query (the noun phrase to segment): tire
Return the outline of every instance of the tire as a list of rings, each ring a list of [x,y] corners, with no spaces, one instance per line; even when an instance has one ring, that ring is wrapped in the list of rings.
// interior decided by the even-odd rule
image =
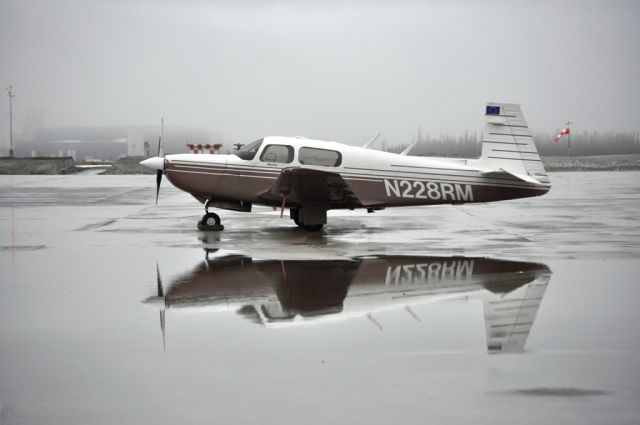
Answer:
[[[219,231],[225,229],[220,223],[220,218],[217,214],[213,213],[206,213],[199,222],[197,226],[199,230],[204,231]]]
[[[317,232],[321,231],[324,225],[322,224],[302,224],[300,220],[299,219],[299,209],[295,208],[297,209],[291,209],[290,211],[290,215],[296,225],[306,231],[311,232]]]
[[[322,230],[324,226],[323,224],[315,224],[311,225],[303,225],[299,226],[302,227],[305,231],[312,232],[318,232]]]
[[[219,226],[220,224],[220,218],[216,213],[212,213],[210,212],[205,214],[202,218],[200,223],[203,225],[210,226],[210,227],[215,226]]]
[[[303,226],[301,222],[299,220],[299,209],[295,208],[297,209],[291,209],[290,211],[290,215],[294,222],[297,226],[301,227]]]

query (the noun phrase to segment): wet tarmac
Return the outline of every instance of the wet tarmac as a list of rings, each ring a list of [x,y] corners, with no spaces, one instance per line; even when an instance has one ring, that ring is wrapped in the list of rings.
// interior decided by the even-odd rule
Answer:
[[[191,197],[164,183],[156,207],[154,179],[148,176],[0,176],[0,424],[233,423],[323,424],[328,423],[613,423],[640,423],[640,219],[640,172],[600,173],[551,173],[552,191],[544,197],[490,204],[392,209],[374,213],[334,212],[324,233],[308,234],[270,208],[259,208],[252,214],[221,211],[224,232],[199,232],[195,227],[203,208]]]

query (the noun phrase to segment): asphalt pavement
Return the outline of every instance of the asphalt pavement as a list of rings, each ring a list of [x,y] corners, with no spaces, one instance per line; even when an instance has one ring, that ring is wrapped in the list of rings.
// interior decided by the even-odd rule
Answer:
[[[320,233],[306,233],[271,208],[258,207],[251,214],[219,210],[225,231],[198,232],[196,224],[204,209],[195,199],[164,182],[156,205],[154,176],[0,176],[0,423],[276,423],[280,424],[371,423],[640,423],[640,396],[640,262],[640,172],[593,172],[589,173],[550,173],[553,189],[543,197],[486,204],[389,209],[371,214],[360,211],[330,211],[328,227]]]

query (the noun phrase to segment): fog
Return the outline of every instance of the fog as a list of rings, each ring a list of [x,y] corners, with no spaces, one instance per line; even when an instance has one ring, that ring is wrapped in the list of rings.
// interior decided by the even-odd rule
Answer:
[[[630,1],[494,2],[364,2],[172,1],[66,0],[60,1],[0,0],[0,84],[14,86],[14,132],[39,122],[49,126],[154,125],[164,116],[167,124],[215,130],[225,141],[248,140],[267,135],[297,135],[360,144],[381,131],[390,143],[408,143],[419,131],[437,134],[481,130],[484,101],[510,101],[522,104],[532,129],[551,133],[570,118],[578,130],[621,131],[639,129],[640,71],[640,3]],[[0,144],[8,144],[8,99],[4,91],[0,103]]]

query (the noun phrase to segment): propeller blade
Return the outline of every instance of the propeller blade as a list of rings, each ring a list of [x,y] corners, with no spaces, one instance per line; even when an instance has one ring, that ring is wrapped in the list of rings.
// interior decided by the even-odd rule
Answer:
[[[160,186],[162,178],[163,172],[162,170],[157,170],[156,175],[156,189],[157,187],[156,194],[156,206],[158,202],[158,201]]]
[[[157,285],[158,297],[162,297],[164,296],[163,292],[163,288],[160,274],[159,270],[159,266],[160,265],[156,264],[157,268]]]
[[[166,319],[165,314],[166,300],[162,303],[164,304],[160,311],[160,325],[162,333],[163,341],[163,353],[166,349]],[[158,263],[156,263],[157,275],[157,289],[158,297],[164,297],[164,293]]]
[[[159,137],[158,144],[158,155],[156,155],[160,158],[164,158],[164,151],[162,143],[163,141],[163,118],[162,116],[161,123],[161,136]],[[158,169],[156,173],[156,206],[158,202],[160,186],[162,178],[163,171],[159,169]]]

